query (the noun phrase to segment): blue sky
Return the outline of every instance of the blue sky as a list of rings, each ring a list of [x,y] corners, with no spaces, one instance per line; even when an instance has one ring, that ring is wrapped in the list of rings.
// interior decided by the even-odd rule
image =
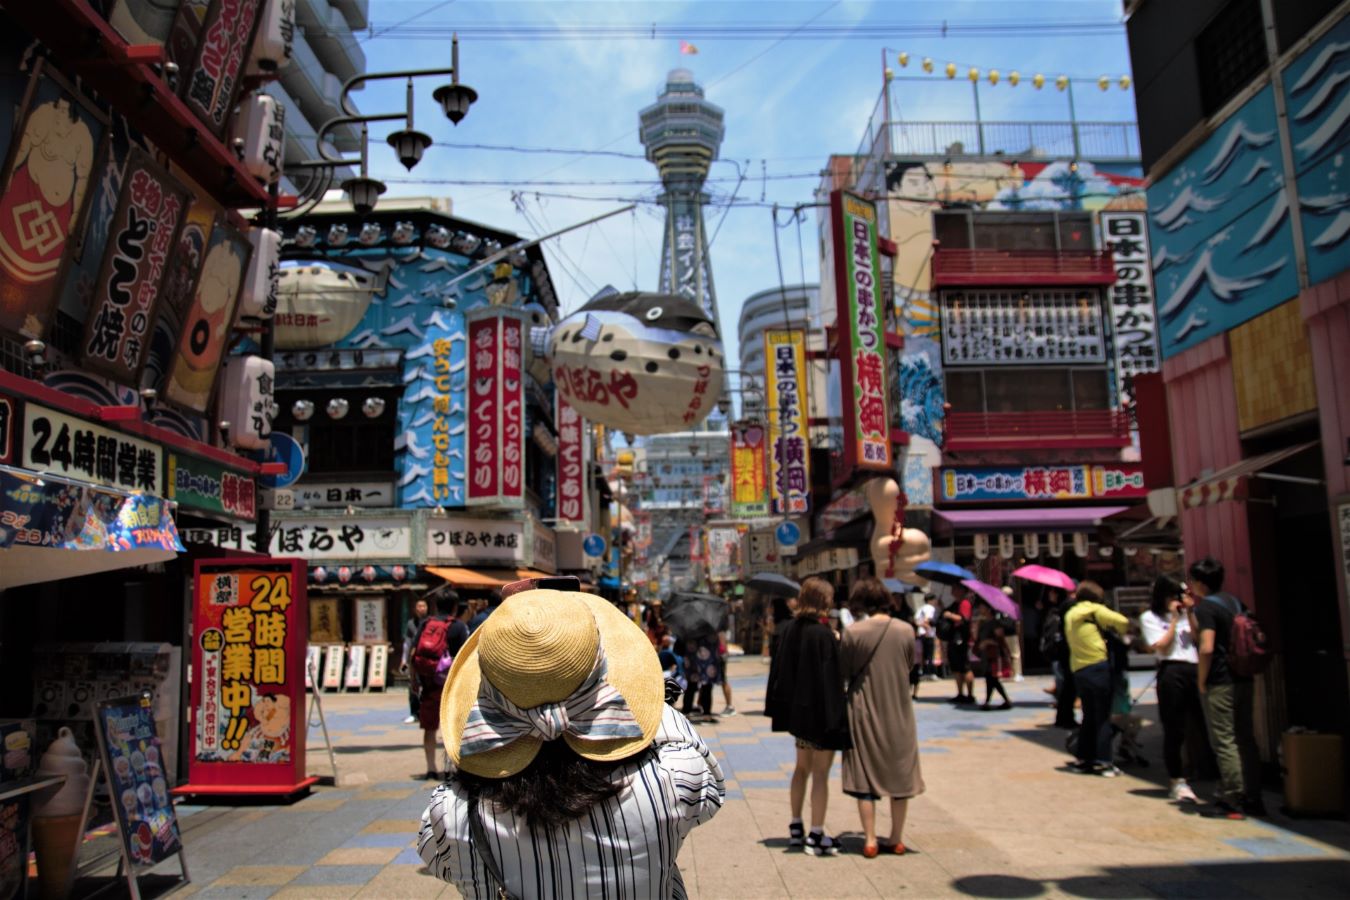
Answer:
[[[882,48],[898,75],[920,75],[919,60],[932,56],[939,71],[922,82],[896,82],[900,114],[909,121],[974,119],[967,65],[999,69],[1005,79],[996,87],[980,84],[981,109],[985,120],[1067,120],[1066,95],[1049,87],[1037,93],[1029,84],[1033,72],[1089,78],[1130,72],[1123,26],[1108,35],[1071,37],[967,36],[854,39],[814,35],[808,39],[693,40],[700,53],[681,56],[678,38],[522,40],[463,37],[459,48],[463,81],[479,91],[479,100],[458,127],[452,127],[429,100],[435,79],[418,86],[418,127],[442,142],[614,151],[639,155],[637,112],[655,99],[670,68],[687,66],[727,116],[721,157],[738,161],[748,176],[737,190],[735,165],[715,163],[709,188],[716,198],[791,206],[810,201],[828,155],[854,152],[882,88]],[[815,0],[632,2],[557,0],[371,0],[370,19],[377,35],[361,35],[371,72],[449,64],[449,40],[405,33],[379,37],[381,27],[529,23],[534,25],[751,23],[792,26],[896,23],[1119,22],[1120,0],[1044,0],[1038,3]],[[372,134],[372,173],[390,183],[390,196],[450,196],[457,215],[524,235],[538,235],[624,205],[620,198],[653,198],[658,190],[654,167],[640,158],[511,152],[435,145],[409,177],[377,132]],[[598,287],[655,289],[660,245],[660,210],[645,206],[544,245],[564,311],[574,310]],[[745,296],[778,284],[771,211],[758,205],[708,209],[709,229],[718,229],[711,255],[727,352],[734,359],[736,319]],[[783,278],[788,283],[817,280],[816,222],[809,209],[799,231],[786,211],[779,214]],[[1079,120],[1134,120],[1133,92],[1078,85],[1074,94]],[[355,96],[363,112],[401,109],[403,86],[377,82]],[[960,63],[962,75],[950,83],[939,72],[946,60]],[[1024,75],[1020,87],[1009,88],[1005,75],[1014,68]],[[908,70],[898,67],[895,51],[911,54]],[[508,185],[451,184],[446,181],[497,181]]]

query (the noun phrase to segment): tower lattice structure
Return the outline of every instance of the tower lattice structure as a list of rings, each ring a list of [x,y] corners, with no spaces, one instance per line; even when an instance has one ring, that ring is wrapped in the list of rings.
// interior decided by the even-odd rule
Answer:
[[[708,252],[708,239],[702,210],[709,198],[702,190],[712,162],[716,159],[724,134],[723,109],[705,99],[703,89],[695,83],[692,72],[683,68],[670,71],[664,90],[656,102],[640,112],[640,133],[647,159],[656,165],[664,187],[662,200],[666,210],[659,288],[662,292],[683,296],[698,303],[717,325],[719,336],[721,331]]]

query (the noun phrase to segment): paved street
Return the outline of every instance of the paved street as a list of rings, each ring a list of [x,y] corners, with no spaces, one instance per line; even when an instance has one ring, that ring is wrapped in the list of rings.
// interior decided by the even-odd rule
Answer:
[[[1167,804],[1155,727],[1148,729],[1150,766],[1111,780],[1063,772],[1062,733],[1048,728],[1042,678],[1011,686],[1022,705],[1006,713],[954,709],[944,702],[952,691],[946,683],[925,682],[919,717],[926,794],[912,803],[906,841],[913,852],[903,857],[862,859],[854,804],[836,790],[827,825],[844,839],[846,853],[836,858],[817,859],[786,850],[787,787],[793,753],[790,738],[770,733],[767,719],[747,713],[761,708],[767,667],[756,657],[731,663],[736,704],[744,713],[701,728],[729,775],[727,805],[711,823],[695,830],[679,858],[687,886],[695,897],[1158,897],[1345,896],[1350,879],[1350,824],[1292,819],[1276,814],[1268,821],[1231,822]],[[402,690],[385,695],[344,695],[324,697],[341,773],[339,787],[323,787],[290,807],[185,807],[181,814],[194,882],[177,896],[236,898],[456,897],[458,892],[424,874],[413,847],[428,787],[413,777],[423,768],[417,728],[400,724],[407,710]],[[311,773],[326,772],[326,757],[320,747],[311,752]],[[1153,715],[1151,689],[1140,712]],[[1268,794],[1267,805],[1278,808],[1279,796]]]

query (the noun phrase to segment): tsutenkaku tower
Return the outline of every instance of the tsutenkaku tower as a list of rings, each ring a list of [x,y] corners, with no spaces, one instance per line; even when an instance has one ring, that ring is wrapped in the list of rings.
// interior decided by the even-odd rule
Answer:
[[[664,92],[640,113],[640,132],[647,159],[656,165],[664,187],[663,202],[666,208],[659,291],[682,296],[699,303],[721,331],[708,252],[708,239],[702,209],[708,198],[702,189],[711,164],[717,157],[724,134],[723,109],[707,101],[689,69],[674,69],[668,74]]]

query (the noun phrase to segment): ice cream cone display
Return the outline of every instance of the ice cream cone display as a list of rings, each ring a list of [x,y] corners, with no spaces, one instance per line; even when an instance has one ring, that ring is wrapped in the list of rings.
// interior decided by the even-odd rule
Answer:
[[[81,833],[84,817],[81,811],[71,815],[37,817],[32,820],[33,844],[37,860],[39,897],[43,900],[55,900],[66,896],[81,839]]]
[[[38,864],[39,896],[44,900],[63,897],[68,893],[75,862],[81,843],[85,801],[88,794],[89,778],[86,764],[70,729],[62,726],[57,737],[42,755],[38,769],[40,775],[65,776],[65,781],[58,787],[35,797],[32,827],[33,842]]]

